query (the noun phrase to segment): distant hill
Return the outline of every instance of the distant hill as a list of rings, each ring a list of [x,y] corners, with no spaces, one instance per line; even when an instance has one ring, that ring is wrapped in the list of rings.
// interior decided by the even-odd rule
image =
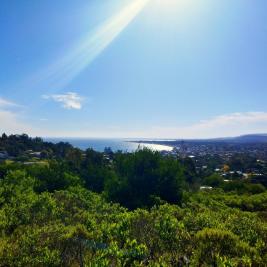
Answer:
[[[225,137],[219,138],[201,139],[187,139],[182,140],[180,139],[174,141],[178,142],[176,141],[182,142],[180,141],[193,142],[210,142],[217,142],[236,143],[267,143],[267,134],[250,134],[246,135],[243,135],[235,137]]]
[[[267,134],[252,134],[248,135],[243,135],[238,137],[230,138],[221,139],[221,140],[234,142],[241,143],[267,143]]]
[[[142,143],[157,144],[173,146],[175,146],[181,143],[182,142],[198,144],[217,143],[238,144],[252,144],[258,143],[256,144],[263,143],[267,143],[267,134],[247,134],[249,135],[244,135],[236,137],[217,138],[209,139],[189,139],[159,140],[144,140],[132,141],[135,142]]]

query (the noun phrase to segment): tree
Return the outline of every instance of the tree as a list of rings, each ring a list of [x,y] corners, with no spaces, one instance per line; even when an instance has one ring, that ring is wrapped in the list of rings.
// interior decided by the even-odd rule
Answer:
[[[215,187],[220,187],[223,183],[223,179],[220,175],[216,174],[212,174],[211,176],[207,177],[203,180],[203,185],[205,185]]]

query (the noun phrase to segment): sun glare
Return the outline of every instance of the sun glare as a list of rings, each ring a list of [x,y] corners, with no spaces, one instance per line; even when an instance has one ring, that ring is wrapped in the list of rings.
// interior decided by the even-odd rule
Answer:
[[[198,4],[196,1],[190,0],[156,0],[157,7],[161,9],[163,11],[167,11],[171,12],[177,10],[175,9],[185,10],[192,7],[197,5]]]
[[[136,0],[122,8],[120,11],[92,32],[91,32],[83,39],[63,57],[56,61],[43,71],[37,74],[34,78],[37,82],[46,80],[51,82],[58,88],[63,88],[69,83],[83,70],[100,54],[107,48],[110,44],[134,19],[144,8],[150,0]]]
[[[157,5],[158,3],[161,7],[165,8],[169,8],[180,5],[180,6],[183,5],[181,6],[185,5],[188,5],[188,3],[192,2],[188,0],[157,0]]]

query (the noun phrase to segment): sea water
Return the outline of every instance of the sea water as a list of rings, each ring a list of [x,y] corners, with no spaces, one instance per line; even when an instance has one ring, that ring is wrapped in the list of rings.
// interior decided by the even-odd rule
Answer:
[[[153,144],[141,144],[130,140],[122,139],[102,139],[80,138],[44,138],[44,140],[50,142],[54,143],[63,142],[67,142],[74,146],[83,150],[90,148],[94,149],[96,151],[103,152],[105,148],[111,148],[114,152],[119,150],[125,152],[131,152],[135,151],[139,148],[143,148],[145,147],[155,151],[171,151],[172,147],[168,146]]]

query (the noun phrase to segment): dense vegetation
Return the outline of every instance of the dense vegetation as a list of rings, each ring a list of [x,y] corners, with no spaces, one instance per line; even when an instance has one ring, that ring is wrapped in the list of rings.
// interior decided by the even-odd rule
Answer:
[[[236,179],[226,183],[217,173],[204,178],[198,175],[192,160],[163,156],[159,153],[146,150],[140,150],[133,153],[112,152],[108,149],[102,154],[89,149],[84,152],[65,143],[56,144],[46,143],[38,138],[32,139],[27,136],[4,136],[0,140],[0,150],[7,151],[11,158],[0,163],[0,266],[220,266],[267,266],[267,192],[263,184],[256,184],[249,180]],[[199,191],[200,185],[213,185],[213,190]],[[37,159],[33,152],[41,152]]]

